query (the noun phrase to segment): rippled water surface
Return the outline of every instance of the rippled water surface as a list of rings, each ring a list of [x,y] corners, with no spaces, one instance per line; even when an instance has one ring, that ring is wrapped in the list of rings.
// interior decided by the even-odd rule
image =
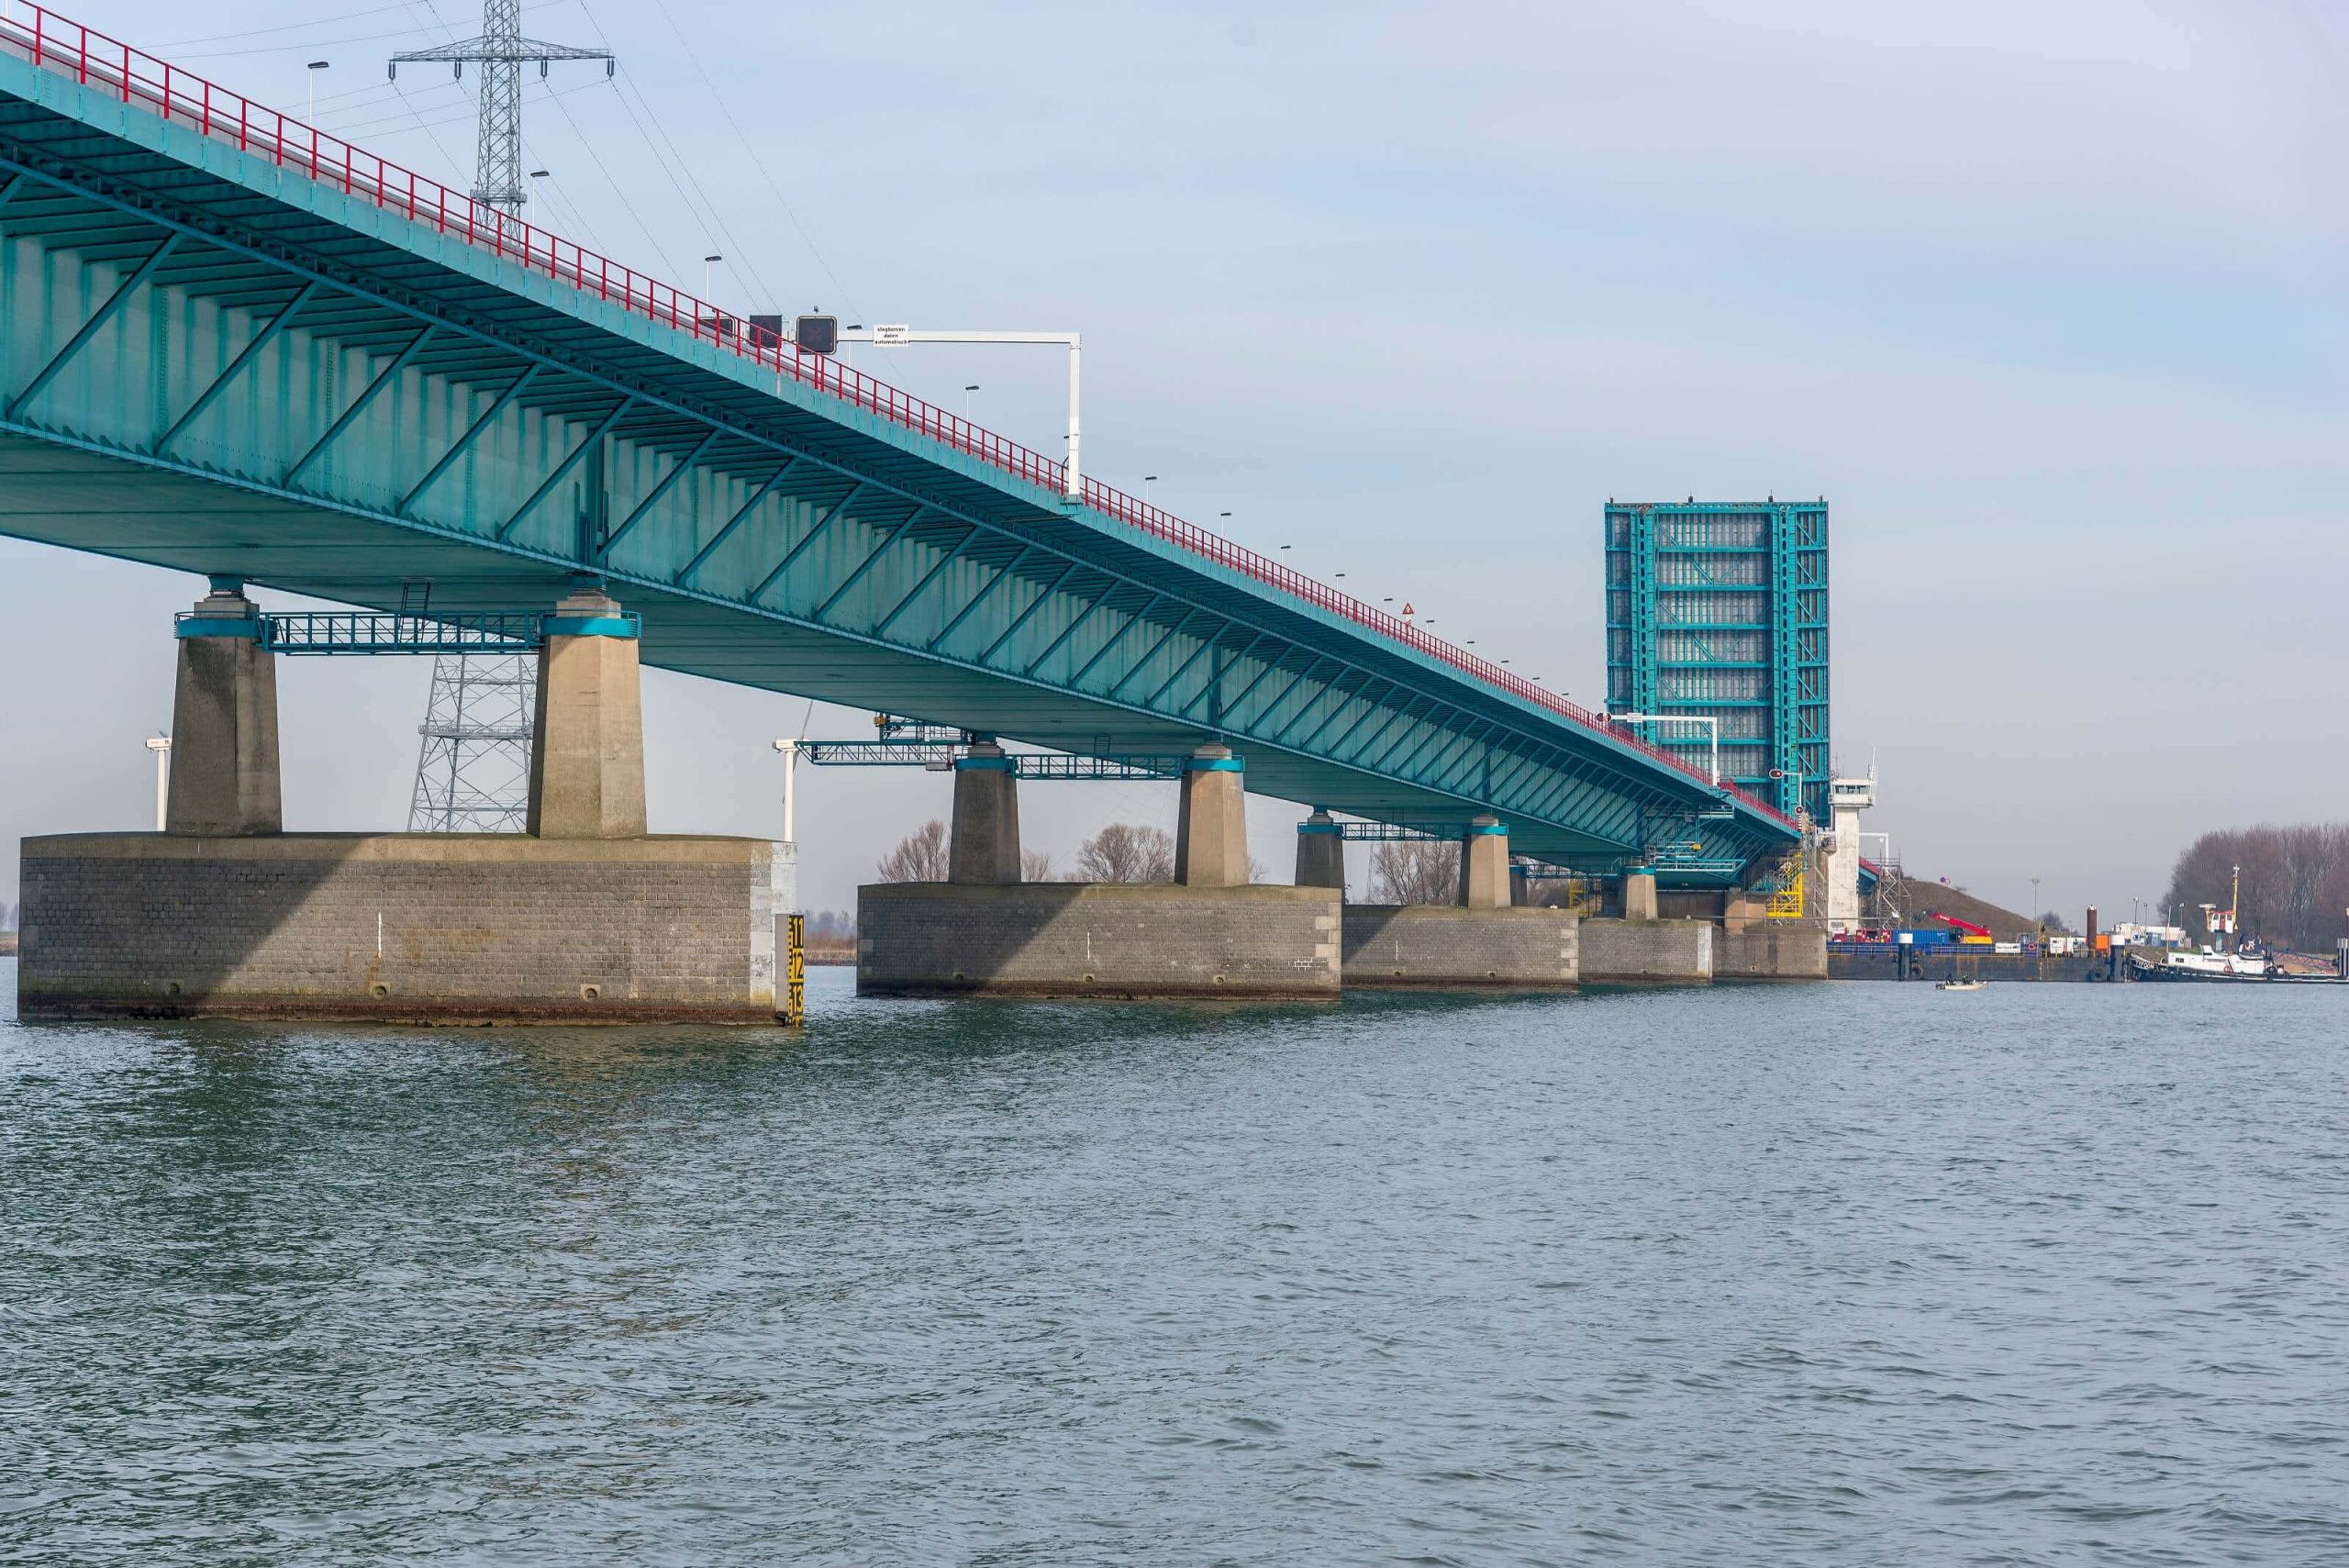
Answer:
[[[826,970],[809,1031],[457,1031],[0,1025],[0,1562],[284,1563],[2332,1562],[2349,1561],[2348,997],[2333,992],[2003,984],[1969,997],[1884,984],[1517,1000],[1360,999],[1324,1012],[861,1004]]]

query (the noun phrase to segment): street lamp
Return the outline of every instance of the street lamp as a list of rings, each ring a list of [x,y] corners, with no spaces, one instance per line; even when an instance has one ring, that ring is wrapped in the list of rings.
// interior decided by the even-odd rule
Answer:
[[[1800,770],[1789,770],[1779,768],[1771,768],[1767,775],[1774,780],[1782,780],[1791,777],[1794,781],[1795,816],[1798,825],[1808,825],[1808,813],[1803,790],[1803,776]]]
[[[2037,925],[2039,918],[2039,889],[2042,878],[2033,876],[2029,879],[2033,889],[2033,922]]]
[[[970,420],[972,409],[972,401],[971,395],[981,389],[980,384],[966,384],[963,388],[965,394],[964,404],[964,417],[966,424]]]
[[[705,265],[705,278],[702,297],[705,302],[708,301],[711,294],[712,281],[711,267],[716,263],[724,261],[723,254],[707,254],[703,259]]]
[[[327,61],[322,60],[306,62],[306,78],[308,86],[308,103],[305,124],[315,126],[315,106],[316,95],[315,85],[317,72],[328,68],[331,63]]]
[[[1719,720],[1716,717],[1698,715],[1660,715],[1639,713],[1620,713],[1603,717],[1609,719],[1629,723],[1664,724],[1693,724],[1705,726],[1709,734],[1710,783],[1718,788],[1720,782],[1719,762]]]
[[[145,745],[156,757],[156,830],[160,833],[167,830],[169,755],[173,743],[170,737],[161,735],[147,739]]]
[[[1154,474],[1142,476],[1145,486],[1145,505],[1151,505],[1152,501],[1152,488],[1158,477]]]
[[[528,178],[531,182],[529,200],[534,203],[539,199],[538,191],[538,182],[551,177],[551,172],[544,169],[535,169],[528,172]]]

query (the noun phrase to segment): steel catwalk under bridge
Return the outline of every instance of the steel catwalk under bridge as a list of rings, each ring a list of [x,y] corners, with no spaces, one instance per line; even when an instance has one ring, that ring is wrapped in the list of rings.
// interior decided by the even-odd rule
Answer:
[[[0,531],[373,608],[396,607],[404,581],[429,580],[435,610],[508,610],[550,605],[581,572],[598,573],[643,621],[642,657],[654,665],[1099,755],[1170,753],[1219,738],[1244,755],[1252,790],[1380,820],[1422,823],[1497,813],[1519,851],[1589,868],[1636,861],[1664,843],[1750,868],[1796,843],[1793,825],[1554,696],[1422,631],[1092,481],[1069,496],[1063,466],[826,359],[738,330],[733,317],[21,0],[0,5]]]

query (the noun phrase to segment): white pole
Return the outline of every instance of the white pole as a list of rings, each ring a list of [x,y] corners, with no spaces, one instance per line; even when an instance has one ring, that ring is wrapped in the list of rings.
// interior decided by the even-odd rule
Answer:
[[[790,739],[777,739],[773,745],[782,756],[784,770],[783,796],[783,843],[789,845],[796,843],[796,763],[798,740]]]
[[[156,832],[167,831],[169,757],[172,742],[169,737],[159,737],[148,739],[145,745],[153,752],[156,762],[156,798],[155,803]]]
[[[1069,407],[1066,465],[1066,495],[1081,499],[1083,493],[1080,468],[1080,363],[1081,350],[1078,336],[1072,334],[1068,340]]]

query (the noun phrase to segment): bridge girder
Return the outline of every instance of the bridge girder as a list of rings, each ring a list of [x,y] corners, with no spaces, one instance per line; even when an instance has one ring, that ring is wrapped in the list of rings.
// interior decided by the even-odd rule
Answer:
[[[1097,754],[1163,752],[1220,738],[1247,755],[1252,789],[1372,817],[1413,821],[1493,811],[1528,851],[1587,857],[1638,851],[1648,816],[1688,812],[1703,792],[1634,753],[1354,632],[1338,635],[1257,588],[1113,535],[1110,526],[991,475],[976,486],[951,462],[877,462],[867,414],[805,419],[780,389],[723,403],[658,371],[692,368],[689,341],[666,361],[610,333],[548,329],[545,278],[477,279],[366,232],[330,189],[256,192],[235,150],[205,146],[202,181],[135,123],[33,135],[58,109],[10,95],[15,61],[0,59],[0,294],[10,325],[0,373],[1,530],[385,609],[414,577],[436,582],[435,605],[489,610],[552,595],[579,570],[602,573],[644,617],[646,662]],[[1775,847],[1769,824],[1732,818],[1708,836],[1710,847],[1751,859]]]

